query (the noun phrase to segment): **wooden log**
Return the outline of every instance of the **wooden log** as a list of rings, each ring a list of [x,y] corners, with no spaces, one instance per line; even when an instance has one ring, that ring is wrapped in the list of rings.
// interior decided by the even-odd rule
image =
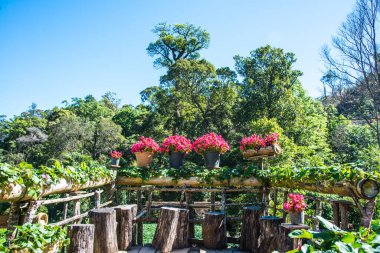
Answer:
[[[137,226],[137,243],[138,245],[142,245],[143,243],[143,223],[140,221],[138,221]],[[142,191],[140,190],[138,191],[137,192],[137,212],[140,214],[142,211],[143,206],[142,203]]]
[[[135,243],[132,238],[135,238],[135,233],[136,233],[135,229],[134,224],[133,224],[136,217],[137,210],[137,206],[135,205],[125,205],[121,206],[117,206],[114,208],[116,212],[117,229],[117,233],[118,249],[121,250],[129,250]]]
[[[248,251],[254,253],[259,253],[259,247],[260,225],[260,218],[263,214],[263,210],[262,206],[249,206],[243,208],[243,218],[241,230],[240,245],[240,250]]]
[[[77,225],[72,225],[68,226],[68,238],[70,239],[70,243],[68,247],[68,253],[93,253],[94,251],[94,239],[95,225],[91,224],[75,224]]]
[[[260,228],[259,247],[259,251],[257,252],[264,253],[270,253],[276,250],[279,246],[279,244],[280,226],[283,220],[281,218],[273,216],[264,216],[260,218]]]
[[[224,232],[224,218],[225,216],[223,212],[209,212],[205,214],[205,218],[203,224],[202,223],[203,234],[203,238],[204,246],[209,249],[222,249],[226,248],[226,236]]]
[[[102,208],[98,209],[91,210],[89,214],[91,223],[95,225],[94,248],[94,253],[105,253],[103,252],[112,253],[118,253],[117,237],[116,230],[116,213],[114,209],[110,208]]]
[[[333,201],[332,200],[333,210],[333,216],[334,224],[339,227],[340,227],[339,209],[339,202]]]
[[[310,227],[306,225],[294,225],[290,224],[284,223],[280,225],[280,233],[278,239],[278,248],[276,248],[277,251],[282,252],[286,252],[291,250],[296,249],[299,244],[302,245],[302,238],[301,240],[297,239],[293,239],[288,236],[288,234],[294,230],[303,229],[304,229],[308,230]]]
[[[157,226],[152,244],[156,249],[164,253],[167,252],[171,252],[174,248],[184,247],[184,248],[188,246],[188,220],[189,210],[185,209],[166,207],[162,207],[161,210],[159,221]]]

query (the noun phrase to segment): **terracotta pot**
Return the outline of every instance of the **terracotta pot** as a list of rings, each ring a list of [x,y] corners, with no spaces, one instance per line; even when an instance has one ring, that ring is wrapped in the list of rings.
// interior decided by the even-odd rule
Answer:
[[[148,167],[152,162],[154,154],[153,152],[137,152],[133,153],[135,154],[137,162],[137,167]]]
[[[205,161],[205,166],[208,168],[219,168],[220,160],[220,153],[214,152],[208,152],[204,155]]]
[[[290,212],[289,214],[290,220],[292,225],[297,225],[304,224],[304,211],[300,212]]]
[[[115,166],[119,166],[120,159],[118,158],[112,158],[111,161],[111,165]]]
[[[171,152],[169,155],[169,161],[170,167],[178,169],[182,166],[183,166],[183,160],[185,155],[184,153],[176,152]]]

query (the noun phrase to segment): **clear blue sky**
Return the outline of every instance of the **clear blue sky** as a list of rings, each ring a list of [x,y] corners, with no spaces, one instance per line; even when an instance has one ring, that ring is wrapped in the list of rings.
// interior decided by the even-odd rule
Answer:
[[[165,21],[169,23],[192,23],[205,29],[212,35],[209,49],[202,51],[201,55],[217,67],[234,66],[232,56],[239,54],[246,57],[250,51],[267,44],[295,53],[298,60],[295,67],[305,73],[301,80],[311,96],[320,96],[323,64],[320,55],[321,45],[330,43],[331,39],[354,5],[355,0],[265,0],[189,0],[185,1],[165,0],[105,0],[101,1],[89,0],[0,0],[0,114],[11,116],[25,111],[34,101],[42,110],[61,105],[61,101],[92,94],[97,98],[108,91],[116,92],[122,100],[122,104],[138,104],[140,100],[139,92],[148,86],[156,85],[162,72],[153,68],[153,59],[146,54],[146,46],[156,38],[151,31],[155,24]]]

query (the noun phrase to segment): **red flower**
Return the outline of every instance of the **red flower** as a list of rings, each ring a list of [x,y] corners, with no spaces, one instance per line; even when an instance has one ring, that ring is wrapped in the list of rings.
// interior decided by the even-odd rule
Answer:
[[[290,199],[290,200],[284,203],[283,206],[284,210],[285,210],[292,213],[298,213],[303,211],[306,207],[307,206],[303,195],[297,194],[292,194],[292,193],[288,195]]]
[[[202,155],[203,154],[207,152],[217,152],[221,154],[223,154],[227,152],[230,148],[228,144],[223,138],[221,135],[217,135],[216,133],[212,132],[197,138],[193,143],[192,145],[192,149],[197,153]]]
[[[263,138],[259,135],[254,134],[248,137],[245,137],[241,140],[240,145],[240,150],[243,151],[251,149],[259,150],[261,147],[265,147],[265,142]]]
[[[113,151],[109,153],[112,158],[119,159],[122,157],[122,152],[118,152],[117,150],[113,150]]]
[[[131,151],[132,153],[139,152],[151,152],[155,153],[159,151],[160,149],[159,145],[152,139],[147,137],[141,136],[138,142],[132,145]]]
[[[164,153],[174,152],[187,153],[191,152],[192,146],[191,141],[185,137],[183,136],[176,135],[174,136],[170,136],[165,139],[161,146],[161,152]]]

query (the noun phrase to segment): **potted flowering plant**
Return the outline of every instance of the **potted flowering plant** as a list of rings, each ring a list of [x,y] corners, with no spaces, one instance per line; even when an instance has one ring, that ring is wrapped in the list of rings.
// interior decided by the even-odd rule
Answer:
[[[265,140],[259,135],[254,134],[248,137],[245,137],[241,140],[240,145],[240,149],[243,154],[244,157],[247,158],[257,154],[260,149],[260,148],[265,147]]]
[[[114,166],[119,166],[120,159],[122,156],[122,152],[116,151],[118,150],[113,150],[113,151],[109,153],[111,157],[111,165]]]
[[[290,200],[284,203],[283,207],[285,211],[289,212],[290,220],[291,220],[291,224],[296,225],[305,223],[304,222],[304,211],[306,207],[306,203],[304,199],[304,196],[300,194],[290,194],[288,195],[290,199]]]
[[[194,151],[198,154],[203,155],[205,159],[205,164],[207,168],[219,168],[220,158],[220,154],[226,153],[230,148],[227,142],[223,138],[223,137],[212,132],[199,137],[193,143],[192,147]]]
[[[161,146],[161,152],[169,154],[169,160],[170,166],[177,169],[181,167],[183,165],[183,161],[185,154],[191,152],[192,147],[191,142],[190,140],[183,136],[176,135],[174,136],[170,136],[165,139]]]
[[[153,159],[154,154],[160,150],[160,148],[158,144],[152,139],[147,137],[141,136],[138,142],[132,145],[131,152],[136,155],[137,165],[139,167],[145,167],[149,166]]]

